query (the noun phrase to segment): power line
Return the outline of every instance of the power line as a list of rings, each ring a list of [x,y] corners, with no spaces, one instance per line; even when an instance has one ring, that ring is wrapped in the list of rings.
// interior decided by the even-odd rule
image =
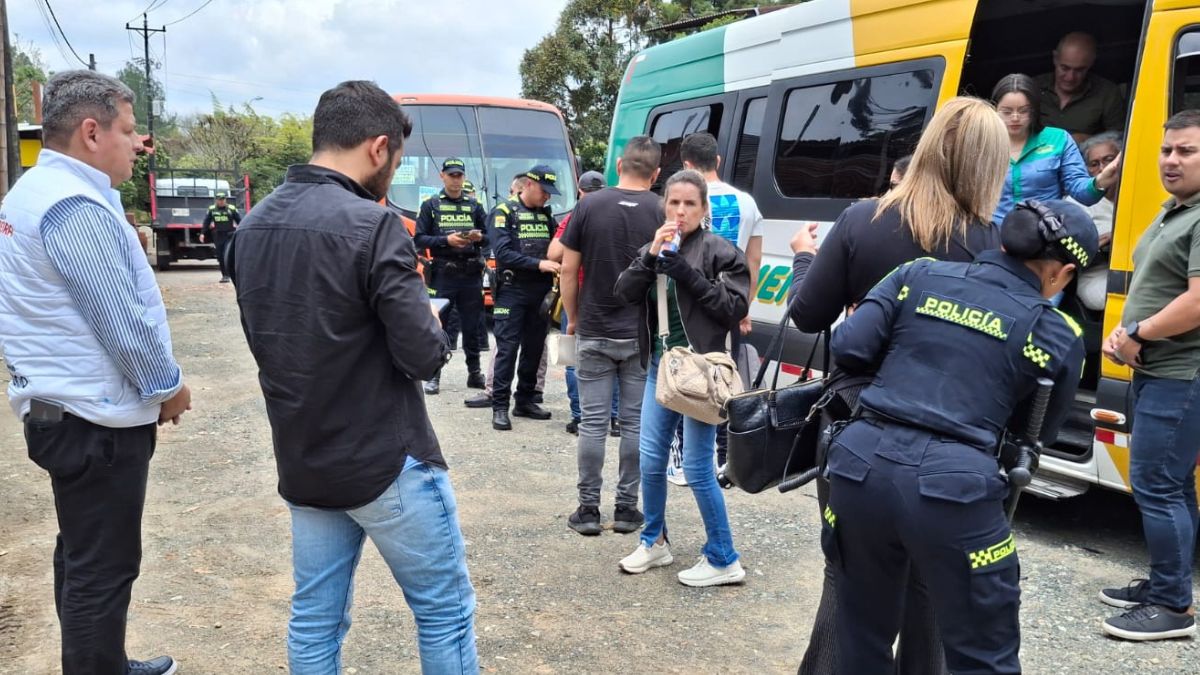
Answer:
[[[65,50],[59,37],[53,26],[44,6],[40,1],[35,0],[35,4],[43,21],[43,23],[49,34],[58,52],[64,61],[69,62],[70,58]]]
[[[148,12],[159,9],[166,4],[170,0],[151,0],[150,4],[126,22],[130,22],[143,14],[148,14]]]
[[[42,0],[49,11],[54,23],[62,37],[63,40],[68,48],[75,57],[83,66],[88,67],[90,64],[81,58],[71,45],[54,13],[54,11],[48,0]]]
[[[186,15],[181,18],[169,23],[165,24],[165,26],[171,26],[179,23],[187,19],[196,14],[202,10],[210,4],[211,4],[212,0],[205,0],[199,7],[190,13]]]

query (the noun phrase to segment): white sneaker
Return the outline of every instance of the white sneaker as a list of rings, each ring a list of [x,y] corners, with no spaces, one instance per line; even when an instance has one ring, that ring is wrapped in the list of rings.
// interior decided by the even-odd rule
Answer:
[[[692,567],[677,574],[680,583],[693,587],[705,587],[740,583],[744,580],[745,572],[738,560],[726,567],[716,567],[710,564],[705,557],[701,556],[699,562]]]
[[[652,568],[672,565],[673,558],[670,552],[669,545],[665,543],[655,543],[651,548],[640,543],[635,551],[621,560],[618,566],[625,572],[631,574],[640,574]]]
[[[668,481],[673,484],[680,486],[687,486],[688,482],[684,470],[680,467],[670,465],[667,467],[666,476]]]

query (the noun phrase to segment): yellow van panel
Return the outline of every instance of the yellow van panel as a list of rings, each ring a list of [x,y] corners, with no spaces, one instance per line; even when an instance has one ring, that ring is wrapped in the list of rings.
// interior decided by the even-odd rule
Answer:
[[[889,53],[887,58],[871,58],[877,54],[910,48],[920,48],[919,57],[940,53],[951,56],[938,48],[939,44],[968,40],[977,4],[975,0],[928,0],[921,2],[890,0],[850,0],[856,62],[861,66],[898,60]],[[953,69],[957,72],[963,61],[959,59]]]

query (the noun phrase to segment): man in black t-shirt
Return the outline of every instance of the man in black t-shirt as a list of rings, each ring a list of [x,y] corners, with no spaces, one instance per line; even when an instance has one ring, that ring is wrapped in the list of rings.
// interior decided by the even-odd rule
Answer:
[[[640,411],[647,375],[638,349],[639,308],[619,302],[612,291],[617,278],[632,262],[640,248],[651,241],[664,220],[659,197],[649,190],[658,174],[661,152],[657,143],[645,135],[630,139],[617,165],[619,183],[595,193],[578,205],[562,238],[564,252],[560,283],[565,312],[573,319],[567,333],[577,335],[576,370],[582,416],[578,438],[579,508],[568,519],[568,527],[584,535],[598,535],[602,529],[599,508],[605,450],[614,386],[619,386],[621,438],[619,448],[619,473],[613,522],[614,531],[628,533],[640,529],[644,519],[637,507],[640,478],[639,461]],[[586,271],[582,288],[577,275],[581,267]]]

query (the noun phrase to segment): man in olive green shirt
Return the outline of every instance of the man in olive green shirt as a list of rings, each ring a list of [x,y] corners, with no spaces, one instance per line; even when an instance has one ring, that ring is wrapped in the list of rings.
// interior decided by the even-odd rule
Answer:
[[[1125,102],[1116,84],[1090,72],[1096,58],[1096,41],[1090,34],[1076,32],[1063,36],[1053,54],[1054,71],[1035,78],[1040,89],[1041,124],[1064,129],[1071,134],[1078,144],[1090,136],[1106,131],[1120,131],[1124,129],[1126,110]]]
[[[1142,236],[1133,253],[1134,269],[1121,325],[1112,332],[1102,349],[1109,359],[1134,368],[1132,429],[1129,481],[1142,515],[1151,568],[1148,580],[1136,580],[1124,588],[1104,588],[1099,598],[1106,604],[1128,610],[1105,621],[1103,628],[1109,635],[1132,640],[1153,640],[1193,635],[1197,629],[1191,614],[1193,560],[1199,516],[1195,486],[1195,473],[1200,447],[1200,286],[1200,109],[1177,113],[1167,121],[1159,159],[1160,178],[1171,198]]]

